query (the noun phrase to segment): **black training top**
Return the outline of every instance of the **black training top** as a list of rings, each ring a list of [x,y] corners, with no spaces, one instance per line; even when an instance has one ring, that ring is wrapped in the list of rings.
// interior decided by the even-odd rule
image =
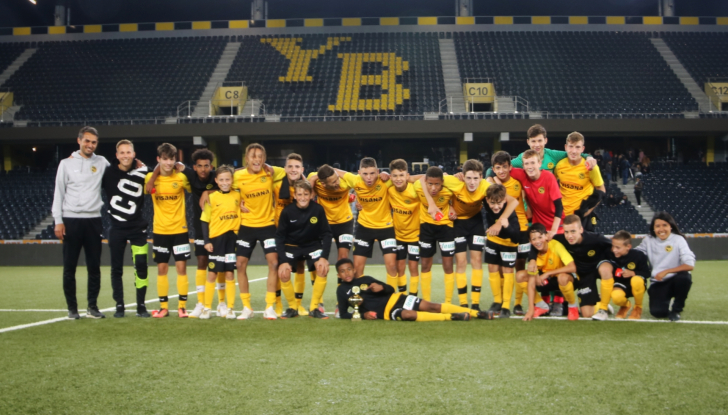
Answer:
[[[359,311],[362,315],[366,312],[373,311],[377,314],[377,319],[384,319],[386,306],[391,296],[395,293],[394,288],[385,283],[368,276],[362,276],[351,281],[350,283],[342,282],[337,289],[337,299],[339,307],[340,319],[351,319],[353,313],[349,311],[350,306],[347,300],[353,296],[352,288],[357,285],[361,290],[359,294],[363,300],[362,304],[359,307]],[[381,285],[385,288],[379,292],[372,292],[369,287],[373,282]]]
[[[199,223],[202,212],[202,210],[199,205],[201,196],[204,191],[213,190],[218,190],[218,187],[215,181],[216,171],[212,170],[209,174],[208,179],[204,181],[200,179],[197,173],[194,169],[186,165],[182,173],[186,176],[190,185],[193,202],[193,218],[196,223]]]
[[[515,209],[509,217],[509,223],[508,227],[502,227],[497,237],[503,239],[510,239],[513,243],[518,243],[520,239],[520,225]],[[486,221],[488,227],[493,226],[501,217],[505,209],[505,205],[497,214],[493,212],[489,205],[485,201],[484,205]]]
[[[639,276],[645,279],[650,279],[652,270],[648,258],[644,252],[633,249],[630,249],[627,255],[617,258],[611,251],[608,255],[609,260],[616,264],[617,268],[614,270],[616,275],[618,269],[627,269],[634,272],[636,276]]]
[[[323,207],[316,203],[310,202],[308,206],[304,209],[299,208],[296,203],[291,204],[285,207],[281,213],[279,220],[279,225],[276,234],[276,242],[279,258],[285,258],[285,245],[303,247],[322,246],[322,258],[328,258],[332,241],[332,233]]]
[[[113,228],[126,230],[131,229],[146,229],[148,224],[143,215],[145,177],[148,171],[147,165],[137,169],[132,168],[128,171],[121,170],[117,164],[112,164],[105,169],[102,184],[108,200],[107,210],[111,218],[111,224]],[[138,162],[135,158],[132,167]]]

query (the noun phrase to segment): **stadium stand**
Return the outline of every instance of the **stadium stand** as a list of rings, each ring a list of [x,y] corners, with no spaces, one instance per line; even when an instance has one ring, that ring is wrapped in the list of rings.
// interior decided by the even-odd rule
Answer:
[[[596,213],[599,219],[596,231],[603,234],[612,235],[620,230],[627,230],[633,234],[644,234],[648,233],[648,225],[632,204],[627,200],[625,204],[614,207],[608,207],[605,199],[597,208]],[[622,200],[624,194],[620,189],[616,183],[612,183],[607,187],[606,198],[613,194],[615,199]]]
[[[699,163],[677,165],[673,163],[653,163],[651,167],[654,172],[645,178],[643,195],[654,210],[659,211],[663,210],[671,213],[681,227],[681,231],[687,233],[728,233],[728,195],[718,189],[725,189],[725,185],[728,180],[728,168],[724,162],[709,166]]]
[[[42,172],[28,171],[28,168],[8,171],[0,171],[0,224],[0,239],[19,239],[28,232],[50,214],[54,189],[55,171]]]
[[[29,43],[5,43],[0,45],[0,74],[2,74],[18,57],[25,49],[32,45]]]
[[[296,35],[300,37],[272,37],[254,36],[238,37],[242,45],[227,77],[229,81],[244,80],[249,88],[250,97],[263,101],[267,113],[286,116],[367,115],[377,114],[400,115],[417,115],[427,112],[438,112],[439,103],[445,96],[437,33],[368,33],[334,35],[318,34]],[[310,54],[310,61],[300,58],[301,54]],[[351,94],[361,85],[358,96]],[[308,63],[308,72],[303,68]]]
[[[36,121],[77,120],[124,120],[176,115],[177,106],[184,101],[198,99],[210,77],[228,39],[221,36],[211,37],[104,40],[84,41],[40,42],[36,53],[2,86],[11,88],[15,94],[15,103],[22,106],[14,119]]]
[[[478,32],[455,32],[454,35],[460,72],[463,83],[467,78],[489,78],[493,80],[497,95],[522,97],[529,101],[529,111],[535,110],[558,113],[645,114],[665,113],[681,119],[683,111],[698,111],[698,105],[650,42],[647,34],[631,32]]]
[[[697,83],[702,88],[709,78],[722,78],[728,82],[728,33],[724,32],[661,32],[660,36],[665,42]]]

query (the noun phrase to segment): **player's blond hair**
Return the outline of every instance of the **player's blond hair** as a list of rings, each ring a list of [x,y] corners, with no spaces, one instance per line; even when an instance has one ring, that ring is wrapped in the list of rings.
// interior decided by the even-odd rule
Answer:
[[[264,162],[267,158],[267,154],[265,149],[264,146],[258,143],[250,143],[246,148],[244,157],[243,162],[243,166],[247,168],[247,164],[248,158],[252,151],[257,150],[255,149],[262,151],[263,155]]]
[[[228,165],[220,165],[216,170],[216,176],[218,176],[223,173],[229,173],[233,177],[235,169],[232,166]]]
[[[134,146],[132,142],[130,140],[124,139],[122,140],[121,140],[116,144],[116,148],[117,152],[119,148],[121,145],[127,145],[131,146],[133,152],[134,148]]]
[[[307,191],[310,193],[314,192],[313,191],[312,187],[309,181],[302,179],[300,179],[293,183],[294,191],[299,188]]]
[[[575,131],[571,133],[566,137],[566,143],[573,144],[580,142],[584,143],[585,141],[584,136],[580,133]]]

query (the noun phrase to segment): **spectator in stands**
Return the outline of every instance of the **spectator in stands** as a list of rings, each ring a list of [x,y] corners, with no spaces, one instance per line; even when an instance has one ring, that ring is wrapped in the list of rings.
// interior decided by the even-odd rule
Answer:
[[[608,198],[606,203],[608,208],[609,207],[611,208],[616,206],[619,205],[619,201],[614,197],[614,194],[610,194]]]
[[[636,160],[640,163],[642,163],[642,162],[645,157],[644,151],[641,148],[639,151],[638,160]]]
[[[631,165],[631,164],[628,158],[623,156],[621,159],[619,167],[620,166],[623,183],[624,186],[628,183]]]
[[[98,309],[97,300],[100,289],[100,269],[101,247],[103,228],[101,214],[103,203],[101,196],[101,184],[104,172],[110,164],[105,158],[94,153],[98,144],[99,135],[96,129],[88,126],[80,130],[77,139],[80,149],[69,158],[61,161],[56,175],[54,199],[51,211],[55,221],[55,233],[59,240],[63,241],[63,287],[68,309],[68,318],[79,319],[76,291],[76,268],[82,247],[85,253],[88,275],[88,284],[87,297],[88,305],[86,317],[93,318],[106,318]]]
[[[695,256],[671,215],[666,212],[657,212],[652,220],[649,231],[650,235],[642,241],[636,249],[646,254],[652,266],[652,275],[649,289],[650,313],[657,318],[667,318],[671,321],[677,321],[681,318],[680,314],[683,310],[692,284],[691,272],[695,265]],[[669,307],[672,300],[672,308]]]
[[[628,196],[626,195],[624,195],[619,203],[620,206],[625,207],[629,204]]]
[[[641,171],[642,174],[649,174],[651,169],[650,168],[650,162],[651,162],[648,156],[645,156],[642,161],[641,166],[642,166]]]
[[[634,191],[637,202],[637,207],[641,207],[641,196],[644,184],[641,179],[642,174],[640,173],[636,175],[635,174],[635,178]]]

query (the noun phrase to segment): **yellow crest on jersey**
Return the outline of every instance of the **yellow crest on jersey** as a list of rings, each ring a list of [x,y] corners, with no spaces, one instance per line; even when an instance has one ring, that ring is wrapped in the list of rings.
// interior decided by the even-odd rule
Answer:
[[[548,258],[548,261],[549,265],[553,265],[553,260],[552,258]]]
[[[179,185],[177,182],[173,182],[172,185],[173,189],[178,189]]]
[[[215,268],[215,263],[211,261],[208,265],[209,265],[209,269],[211,270]]]
[[[597,223],[597,221],[596,217],[592,217],[591,219],[591,223],[594,225],[598,224]]]
[[[362,291],[367,290],[369,286],[367,285],[369,284],[362,284],[361,283],[360,288]]]
[[[261,177],[260,180],[261,183],[265,183],[267,179],[266,179],[265,175],[264,177]]]
[[[439,197],[437,202],[440,203],[444,203],[444,197]]]
[[[407,199],[403,202],[405,202],[405,204],[410,204],[411,202],[411,200]]]
[[[630,270],[634,270],[636,266],[637,265],[633,262],[630,262],[627,266],[628,269]]]
[[[666,252],[671,252],[673,249],[674,248],[670,245],[667,245],[665,248]]]
[[[588,252],[588,256],[592,257],[593,256],[596,254],[595,250],[591,250]]]
[[[580,172],[578,175],[579,179],[583,179],[581,180],[585,179],[586,175],[585,177],[585,174]]]
[[[539,186],[538,191],[540,194],[544,194],[545,193],[545,189],[544,187],[540,187]]]
[[[517,191],[519,191],[520,187],[519,184],[515,184],[514,186],[514,190]]]
[[[212,190],[213,186],[212,184],[208,184],[206,187],[206,189],[210,190],[211,188]]]
[[[93,174],[94,173],[97,172],[97,168],[95,166],[91,166],[91,170]]]
[[[310,219],[310,223],[312,224],[316,224],[318,221],[317,217],[313,217],[311,218]]]
[[[554,163],[552,162],[550,162],[547,164],[547,168],[550,170],[554,168]]]

